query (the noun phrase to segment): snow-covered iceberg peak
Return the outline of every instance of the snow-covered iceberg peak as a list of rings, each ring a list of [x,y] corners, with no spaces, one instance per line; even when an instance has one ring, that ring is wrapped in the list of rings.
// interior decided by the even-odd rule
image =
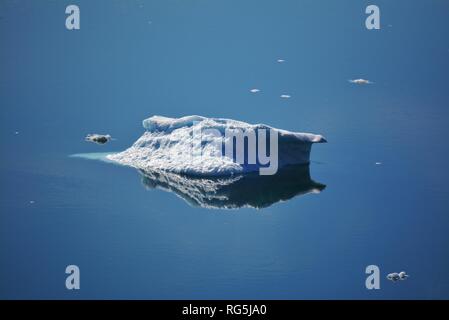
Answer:
[[[252,125],[241,121],[217,118],[208,118],[200,116],[188,116],[180,118],[171,118],[159,116],[153,116],[143,121],[143,126],[147,131],[128,149],[120,153],[109,155],[107,159],[126,165],[145,170],[160,170],[177,173],[204,176],[230,175],[258,171],[263,175],[275,174],[278,168],[292,164],[308,164],[312,144],[326,142],[324,136],[307,133],[290,132],[261,124]]]

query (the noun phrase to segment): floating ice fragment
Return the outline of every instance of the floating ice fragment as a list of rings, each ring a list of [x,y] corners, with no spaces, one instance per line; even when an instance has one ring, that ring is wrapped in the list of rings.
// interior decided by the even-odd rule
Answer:
[[[405,271],[402,271],[398,273],[397,272],[391,273],[387,275],[387,279],[391,281],[395,282],[399,280],[405,280],[410,276],[408,275],[407,275]]]
[[[260,92],[260,90],[256,88],[252,89],[249,91],[252,93],[256,93]]]
[[[349,80],[350,83],[361,85],[372,84],[373,82],[369,81],[371,80],[361,79],[352,79],[354,80]]]
[[[387,275],[387,279],[393,281],[398,281],[400,278],[398,273],[391,273]]]
[[[286,99],[290,98],[292,96],[285,94],[283,94],[279,97]]]
[[[88,134],[85,139],[86,141],[93,142],[99,144],[104,144],[113,139],[112,138],[108,133],[108,135],[96,134]]]

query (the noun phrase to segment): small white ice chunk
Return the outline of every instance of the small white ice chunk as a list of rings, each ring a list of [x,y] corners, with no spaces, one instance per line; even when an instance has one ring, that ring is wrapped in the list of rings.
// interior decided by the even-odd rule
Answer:
[[[371,80],[361,79],[352,79],[348,81],[351,83],[361,85],[372,84],[373,82],[369,81]]]
[[[93,142],[99,144],[104,144],[111,140],[113,138],[108,134],[109,135],[95,134],[88,134],[85,138],[86,141]]]
[[[249,91],[252,93],[256,93],[260,92],[260,90],[256,88],[254,88]]]
[[[398,273],[397,272],[391,273],[387,275],[387,279],[391,281],[395,282],[399,280],[405,280],[410,276],[408,275],[407,275],[405,271],[402,271]]]

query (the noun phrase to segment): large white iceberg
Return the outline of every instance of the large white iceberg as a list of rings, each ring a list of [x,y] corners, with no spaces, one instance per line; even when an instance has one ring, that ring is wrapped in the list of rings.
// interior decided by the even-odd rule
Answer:
[[[188,116],[180,118],[171,118],[159,116],[154,116],[142,121],[146,132],[126,151],[106,156],[110,160],[142,170],[159,170],[181,174],[204,176],[223,176],[257,171],[271,165],[259,158],[254,162],[249,161],[252,151],[258,155],[270,155],[270,161],[276,156],[276,166],[280,168],[288,165],[309,164],[311,144],[326,142],[324,136],[307,133],[290,132],[261,124],[254,125],[239,121],[229,119],[209,118],[198,116]],[[237,144],[237,138],[228,135],[229,132],[243,132],[246,140],[242,144],[245,148],[243,157],[244,161],[239,161],[237,149],[230,149],[232,153],[228,153],[226,147],[231,143]],[[254,144],[250,143],[251,134],[247,133],[254,133]],[[276,136],[276,149],[272,137]]]

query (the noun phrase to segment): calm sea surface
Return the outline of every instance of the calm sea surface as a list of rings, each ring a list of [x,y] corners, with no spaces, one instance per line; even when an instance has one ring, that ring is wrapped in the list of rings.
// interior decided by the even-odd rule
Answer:
[[[65,30],[65,5],[57,1],[0,1],[0,298],[251,299],[360,299],[449,298],[449,167],[449,89],[449,4],[445,1],[376,1],[382,11],[382,30],[369,31],[364,27],[365,9],[359,1],[144,1],[77,1],[81,11],[81,31]],[[202,208],[186,194],[162,184],[130,168],[70,155],[115,152],[128,148],[144,131],[140,121],[154,114],[175,117],[193,114],[267,124],[284,129],[325,135],[329,143],[313,145],[310,172],[296,171],[275,181],[246,180],[223,192],[234,195],[230,204],[259,206],[228,210],[219,202],[208,202],[214,209]],[[69,292],[65,287],[65,268],[72,263],[81,269],[81,290]],[[365,268],[373,263],[381,270],[381,290],[365,289]],[[108,133],[117,139],[101,146],[83,141],[87,133]],[[385,278],[388,273],[404,270],[411,278],[393,284]],[[366,78],[375,83],[366,86],[348,83],[349,79]],[[249,91],[254,88],[261,89],[256,95]]]

